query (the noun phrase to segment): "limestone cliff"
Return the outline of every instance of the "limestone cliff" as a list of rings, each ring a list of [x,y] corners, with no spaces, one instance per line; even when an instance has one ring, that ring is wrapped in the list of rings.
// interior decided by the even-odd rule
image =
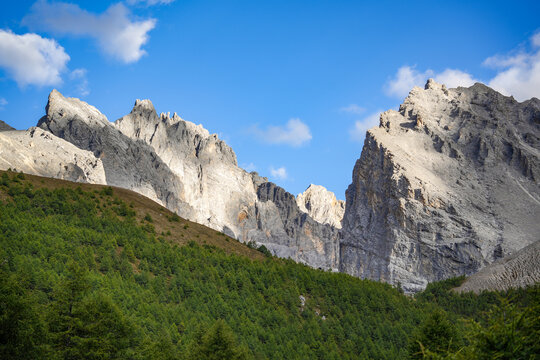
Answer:
[[[65,98],[56,90],[50,94],[45,116],[39,121],[38,126],[82,149],[89,150],[102,161],[107,184],[131,189],[155,200],[184,217],[228,234],[244,242],[253,242],[264,245],[277,256],[288,257],[315,267],[338,270],[338,229],[331,225],[318,222],[299,210],[294,197],[255,173],[249,173],[238,167],[235,153],[227,144],[201,126],[183,120],[177,115],[162,114],[158,116],[150,100],[137,100],[131,113],[112,123],[95,108],[77,99]],[[273,189],[271,194],[281,194],[276,197],[261,189]]]
[[[346,205],[340,247],[340,270],[353,275],[402,285],[406,291],[413,292],[424,288],[427,282],[464,274],[472,274],[486,265],[539,239],[540,227],[540,100],[533,99],[520,103],[481,84],[466,88],[448,89],[430,80],[424,89],[414,88],[398,111],[387,111],[381,115],[379,127],[368,130],[361,156],[354,167],[353,180],[346,193]]]
[[[73,181],[106,184],[105,174],[102,162],[94,156],[91,152],[80,149],[70,143],[55,136],[39,128],[31,128],[25,131],[0,131],[0,169],[5,170],[10,168],[16,171],[21,171],[25,173],[57,178]]]
[[[335,194],[329,191],[325,188],[323,186],[311,184],[303,193],[297,195],[296,201],[300,210],[310,215],[315,221],[322,223],[326,223],[340,229],[345,209],[345,201],[341,200],[337,200]]]

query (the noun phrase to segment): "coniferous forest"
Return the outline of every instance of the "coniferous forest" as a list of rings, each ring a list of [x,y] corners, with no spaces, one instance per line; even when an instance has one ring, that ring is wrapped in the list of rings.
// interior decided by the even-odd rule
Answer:
[[[127,196],[128,191],[101,186],[69,183],[11,172],[0,172],[0,359],[421,359],[538,359],[540,352],[540,287],[497,292],[458,294],[451,290],[465,279],[456,278],[429,285],[426,290],[414,296],[407,296],[390,285],[310,268],[292,261],[272,257],[265,248],[248,247],[223,234],[184,220],[149,200]]]

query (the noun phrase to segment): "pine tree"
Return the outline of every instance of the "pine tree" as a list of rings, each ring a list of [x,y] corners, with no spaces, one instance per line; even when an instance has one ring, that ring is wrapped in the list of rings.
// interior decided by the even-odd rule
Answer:
[[[233,332],[223,319],[218,319],[205,335],[201,338],[199,343],[192,348],[191,358],[194,360],[240,360],[248,359],[248,352],[246,348],[237,346]]]

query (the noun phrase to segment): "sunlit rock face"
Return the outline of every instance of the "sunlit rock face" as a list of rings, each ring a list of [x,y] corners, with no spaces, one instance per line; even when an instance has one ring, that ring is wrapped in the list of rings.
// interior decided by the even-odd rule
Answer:
[[[39,128],[34,127],[27,130],[20,131],[14,130],[5,130],[0,132],[0,170],[10,169],[30,174],[56,178],[79,182],[86,182],[100,184],[106,184],[103,162],[95,157],[93,153],[78,148],[70,143],[51,134]]]
[[[238,167],[235,153],[227,144],[201,126],[181,119],[178,115],[157,114],[150,100],[138,100],[129,114],[112,123],[95,108],[77,99],[63,97],[59,92],[54,91],[50,94],[45,116],[39,121],[38,126],[80,148],[89,151],[102,162],[107,184],[131,189],[157,201],[184,217],[228,234],[244,242],[252,241],[259,245],[263,244],[277,256],[288,257],[316,268],[337,270],[338,264],[339,235],[336,227],[328,223],[316,221],[299,209],[294,196],[255,173],[249,173]]]
[[[540,143],[540,101],[536,98],[520,103],[481,84],[466,88],[448,89],[430,79],[424,89],[414,87],[398,111],[389,110],[381,115],[379,127],[368,130],[361,156],[354,167],[353,180],[346,193],[346,205],[340,245],[340,270],[356,276],[400,284],[408,293],[423,289],[428,282],[464,274],[471,274],[498,259],[524,247],[540,238],[540,171],[539,165]]]
[[[340,229],[345,209],[345,201],[341,200],[337,200],[336,195],[325,188],[323,186],[311,184],[303,193],[297,195],[296,200],[297,204],[301,211],[309,214],[315,221],[322,223],[326,223]]]

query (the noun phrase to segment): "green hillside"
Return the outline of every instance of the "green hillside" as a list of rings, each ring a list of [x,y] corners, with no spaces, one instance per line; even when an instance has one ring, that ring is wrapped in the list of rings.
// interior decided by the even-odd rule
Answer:
[[[459,279],[431,285],[426,291],[413,298],[405,296],[389,285],[309,268],[291,261],[270,257],[264,248],[256,250],[218,232],[182,219],[155,203],[130,191],[95,185],[79,184],[8,172],[0,172],[0,359],[354,359],[401,359],[412,354],[456,358],[501,350],[480,342],[482,331],[498,336],[498,331],[507,331],[516,317],[521,319],[520,330],[512,333],[510,354],[534,355],[539,348],[538,287],[501,294],[457,295],[450,290]],[[489,312],[495,306],[513,313],[512,317],[501,319]]]

